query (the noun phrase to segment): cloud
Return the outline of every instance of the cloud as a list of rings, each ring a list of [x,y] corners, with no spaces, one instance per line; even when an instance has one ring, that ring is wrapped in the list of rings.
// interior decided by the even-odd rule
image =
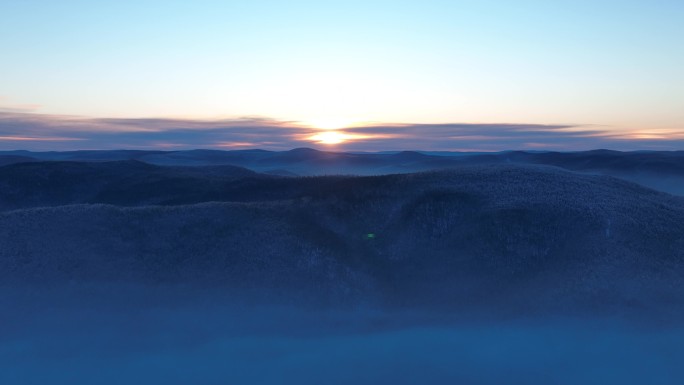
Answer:
[[[38,142],[49,142],[72,141],[85,140],[79,138],[57,137],[45,137],[47,136],[39,137],[17,136],[0,136],[0,141],[15,141]]]
[[[12,102],[11,98],[4,95],[0,95],[0,109],[0,113],[34,113],[38,111],[42,106],[38,104],[20,104]]]
[[[474,124],[456,123],[434,124],[370,124],[342,129],[340,133],[350,141],[331,146],[312,141],[321,130],[296,122],[257,117],[210,120],[146,118],[91,118],[10,111],[0,111],[0,150],[22,149],[35,150],[117,149],[182,149],[205,148],[235,149],[258,148],[281,150],[304,146],[343,151],[422,150],[449,150],[496,151],[516,149],[579,150],[602,148],[622,150],[649,149],[684,149],[684,132],[675,130],[645,131],[616,131],[608,127],[570,124],[547,125],[533,124]]]

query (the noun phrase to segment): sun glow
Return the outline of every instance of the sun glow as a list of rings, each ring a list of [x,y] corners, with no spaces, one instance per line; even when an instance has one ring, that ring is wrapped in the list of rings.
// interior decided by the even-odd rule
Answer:
[[[354,126],[353,121],[349,120],[334,118],[323,118],[321,119],[315,119],[307,121],[306,125],[321,131],[308,137],[307,139],[321,144],[332,145],[343,143],[358,138],[357,136],[344,133],[339,130],[342,129]]]
[[[351,138],[351,136],[340,132],[330,130],[313,135],[309,139],[317,142],[323,144],[337,144],[345,142]]]

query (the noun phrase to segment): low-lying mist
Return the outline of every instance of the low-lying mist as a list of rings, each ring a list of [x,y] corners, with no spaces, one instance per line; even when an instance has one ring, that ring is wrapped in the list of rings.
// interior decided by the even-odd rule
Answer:
[[[412,309],[374,307],[365,305],[343,306],[319,306],[255,303],[243,298],[230,301],[223,293],[191,292],[182,287],[138,287],[127,285],[105,285],[98,287],[74,285],[41,289],[5,290],[1,304],[4,309],[0,334],[0,384],[17,384],[377,384],[679,384],[684,375],[684,329],[666,320],[612,317],[532,315],[471,314],[466,307],[451,313]]]

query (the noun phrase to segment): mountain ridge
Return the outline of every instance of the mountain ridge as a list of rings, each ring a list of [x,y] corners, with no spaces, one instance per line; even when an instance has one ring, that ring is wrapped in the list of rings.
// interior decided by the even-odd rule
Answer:
[[[421,151],[407,151],[367,153],[321,151],[309,148],[300,148],[286,151],[244,150],[131,151],[89,151],[33,153],[23,151],[0,152],[0,165],[39,160],[46,161],[65,160],[99,162],[111,160],[137,160],[156,165],[197,167],[215,165],[230,165],[246,168],[259,173],[308,176],[344,174],[351,175],[377,175],[397,173],[408,173],[458,167],[469,164],[537,164],[554,166],[577,172],[607,175],[631,181],[655,189],[677,195],[684,195],[684,151],[641,151],[623,152],[608,150],[597,150],[573,152],[508,151],[491,153],[453,153]]]

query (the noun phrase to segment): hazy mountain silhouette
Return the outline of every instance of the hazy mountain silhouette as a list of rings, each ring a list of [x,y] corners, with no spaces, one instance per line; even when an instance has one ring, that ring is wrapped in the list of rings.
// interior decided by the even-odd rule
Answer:
[[[552,165],[574,171],[614,176],[635,182],[654,189],[684,196],[684,151],[661,152],[657,151],[625,152],[602,150],[578,152],[541,152],[511,151],[495,153],[404,152],[358,153],[328,152],[305,148],[286,151],[242,150],[234,151],[206,150],[174,151],[85,151],[37,153],[25,151],[0,152],[0,165],[37,160],[64,160],[87,161],[135,160],[157,165],[180,166],[234,165],[263,173],[282,175],[331,175],[335,174],[376,175],[395,173],[407,173],[457,167],[468,164],[498,164],[503,163]]]

